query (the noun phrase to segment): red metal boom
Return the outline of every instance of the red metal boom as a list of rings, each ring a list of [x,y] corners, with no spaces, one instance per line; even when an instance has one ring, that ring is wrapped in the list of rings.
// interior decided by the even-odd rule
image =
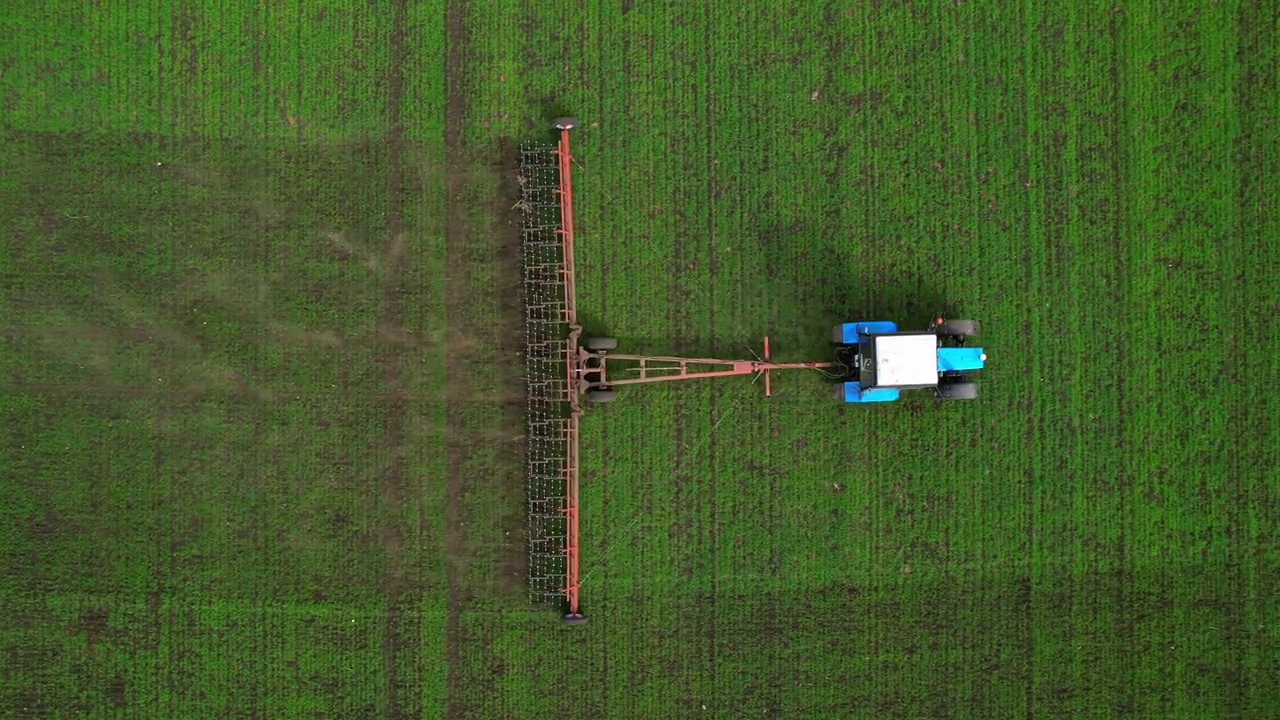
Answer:
[[[564,592],[567,606],[566,619],[577,620],[583,619],[579,609],[579,577],[580,555],[579,524],[579,421],[581,409],[574,386],[573,357],[572,349],[577,343],[582,331],[576,320],[576,274],[574,254],[574,227],[571,173],[570,128],[562,125],[556,152],[559,162],[561,221],[560,233],[564,260],[563,277],[565,320],[570,329],[570,335],[566,342],[566,391],[571,410],[567,426],[565,475],[566,555],[566,579]]]
[[[728,360],[709,358],[691,358],[671,356],[655,356],[591,351],[580,347],[574,355],[575,363],[576,392],[584,392],[593,388],[683,380],[760,374],[764,376],[766,396],[771,396],[770,372],[777,370],[802,369],[824,369],[834,367],[832,362],[775,363],[770,361],[769,338],[764,337],[764,360]],[[635,377],[618,377],[618,371],[636,373]],[[629,367],[617,368],[617,363],[627,363]],[[614,365],[611,375],[610,363]]]

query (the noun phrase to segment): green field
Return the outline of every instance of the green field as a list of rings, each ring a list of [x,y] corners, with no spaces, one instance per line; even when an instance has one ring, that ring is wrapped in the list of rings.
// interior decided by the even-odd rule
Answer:
[[[0,9],[0,406],[5,416],[0,471],[0,714],[6,717],[307,718],[1271,718],[1280,706],[1280,409],[1276,287],[1280,282],[1280,13],[1273,2],[727,2],[460,0],[425,2],[162,0],[106,3],[58,1]],[[877,317],[922,326],[935,311],[980,319],[989,360],[978,402],[842,406],[818,374],[777,373],[770,399],[745,378],[633,389],[583,418],[583,604],[587,626],[561,626],[556,608],[528,604],[524,581],[522,318],[512,151],[560,114],[574,114],[580,316],[633,351],[748,357],[767,333],[779,361],[827,359],[831,324]]]

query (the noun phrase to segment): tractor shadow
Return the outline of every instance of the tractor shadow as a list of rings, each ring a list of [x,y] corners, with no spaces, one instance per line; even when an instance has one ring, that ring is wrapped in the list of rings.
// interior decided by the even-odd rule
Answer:
[[[912,256],[910,248],[876,239],[852,241],[845,232],[837,236],[828,228],[776,223],[758,226],[750,243],[760,274],[768,278],[768,309],[760,316],[756,332],[770,336],[775,355],[781,351],[790,357],[825,358],[832,354],[831,328],[840,323],[872,320],[892,320],[904,330],[924,330],[934,316],[958,317],[964,309],[937,281],[930,258]],[[715,357],[726,359],[749,359],[761,353],[760,338],[726,343],[711,337],[695,339],[693,352],[677,352],[675,340],[668,336],[647,337],[619,336],[605,317],[580,309],[578,316],[585,337],[616,337],[620,341],[617,352],[623,353]]]
[[[808,352],[830,351],[831,327],[843,323],[870,320],[891,320],[905,330],[924,330],[935,315],[953,316],[959,309],[927,276],[917,262],[901,262],[902,253],[893,257],[868,259],[866,249],[844,237],[835,238],[828,232],[803,227],[774,225],[761,227],[756,233],[759,250],[778,300],[774,326],[795,328],[800,332],[795,339]]]

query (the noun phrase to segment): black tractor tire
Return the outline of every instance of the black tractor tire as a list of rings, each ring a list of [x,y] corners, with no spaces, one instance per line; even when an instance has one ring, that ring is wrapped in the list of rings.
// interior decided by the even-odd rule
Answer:
[[[575,118],[570,116],[556,117],[552,122],[553,127],[558,130],[572,129],[578,125],[578,120]]]
[[[606,351],[616,349],[618,342],[616,338],[604,337],[587,337],[584,343],[588,350],[597,351]]]
[[[935,328],[935,332],[939,335],[953,337],[964,337],[976,335],[978,331],[977,324],[971,320],[947,320]]]
[[[616,391],[611,388],[592,388],[587,390],[587,399],[594,403],[599,403],[610,402],[616,399]]]
[[[978,388],[976,383],[964,381],[939,384],[937,389],[937,393],[940,398],[946,400],[971,400],[976,398],[978,394]]]

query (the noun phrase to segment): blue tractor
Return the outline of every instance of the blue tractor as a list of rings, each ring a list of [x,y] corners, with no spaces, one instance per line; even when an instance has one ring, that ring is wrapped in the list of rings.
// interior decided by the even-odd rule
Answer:
[[[835,385],[837,399],[847,403],[885,402],[899,400],[900,390],[931,389],[942,399],[956,400],[977,398],[977,386],[969,374],[984,367],[986,356],[982,348],[966,346],[966,340],[977,333],[976,323],[966,320],[946,320],[939,317],[923,332],[901,331],[892,321],[872,321],[840,324],[833,329],[833,339],[837,346],[836,355],[837,365],[848,369],[847,374]]]

